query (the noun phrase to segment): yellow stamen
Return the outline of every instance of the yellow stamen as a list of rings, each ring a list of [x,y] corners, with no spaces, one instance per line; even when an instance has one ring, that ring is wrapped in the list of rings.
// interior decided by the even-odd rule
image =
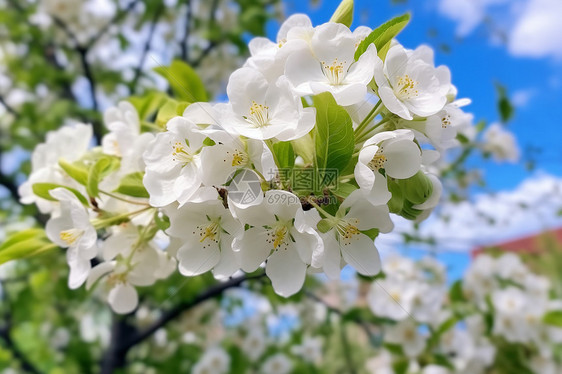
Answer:
[[[73,244],[83,235],[84,231],[82,230],[77,229],[73,228],[74,229],[71,229],[60,232],[59,236],[61,240],[65,241],[70,247]]]
[[[241,166],[246,164],[247,162],[247,157],[244,153],[237,151],[233,154],[232,162],[232,166]]]
[[[379,148],[372,160],[368,163],[368,167],[373,171],[377,171],[384,168],[387,160],[387,158],[383,153],[383,149],[381,148],[383,147]]]
[[[209,238],[212,241],[216,241],[216,238],[218,230],[218,226],[217,222],[212,222],[211,224],[205,227],[205,229],[204,234],[202,231],[202,237],[199,242],[203,242],[205,239]]]
[[[336,229],[340,240],[342,240],[344,245],[348,245],[351,244],[352,239],[358,239],[357,235],[361,233],[357,226],[359,222],[359,219],[351,218],[353,219],[342,220],[336,225]]]
[[[395,91],[396,95],[403,99],[410,99],[419,95],[419,91],[416,88],[419,83],[410,78],[408,74],[406,74],[398,79],[397,88],[396,86]]]
[[[339,85],[343,82],[345,75],[344,68],[344,64],[346,64],[346,61],[342,62],[338,62],[337,58],[329,65],[324,61],[321,62],[323,71],[325,75],[329,81],[332,85]]]
[[[252,104],[249,111],[250,115],[245,119],[256,127],[263,127],[269,124],[269,115],[268,113],[269,107],[261,104],[259,104],[252,100]]]
[[[176,141],[172,146],[173,153],[172,154],[173,158],[172,156],[173,161],[175,161],[184,164],[190,163],[193,159],[193,155],[191,155],[182,142]]]

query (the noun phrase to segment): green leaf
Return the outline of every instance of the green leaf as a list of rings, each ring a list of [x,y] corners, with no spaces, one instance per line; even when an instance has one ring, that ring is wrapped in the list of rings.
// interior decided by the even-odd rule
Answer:
[[[449,292],[449,297],[451,302],[461,302],[465,300],[464,294],[462,288],[462,282],[461,280],[457,280],[457,281],[453,283]]]
[[[157,211],[158,212],[155,212],[154,218],[157,228],[163,231],[164,231],[170,227],[170,220],[168,216],[162,213]]]
[[[8,236],[5,240],[0,246],[0,251],[1,251],[18,242],[22,241],[27,240],[34,237],[37,238],[46,238],[44,229],[35,228],[31,228],[25,230],[16,232]]]
[[[502,85],[496,82],[496,89],[498,96],[498,109],[502,123],[506,123],[511,120],[514,114],[515,110],[509,98],[507,93],[507,89]]]
[[[366,235],[371,239],[373,240],[376,239],[380,232],[379,229],[374,228],[367,230],[363,230],[360,232]]]
[[[293,147],[290,142],[278,142],[273,145],[273,150],[276,156],[279,165],[277,166],[281,169],[289,169],[294,167],[295,161],[295,157]]]
[[[58,188],[64,188],[68,190],[74,194],[79,200],[83,204],[87,206],[89,205],[88,201],[80,192],[75,189],[65,186],[57,184],[51,183],[36,183],[32,185],[33,193],[39,197],[51,201],[56,201],[58,200],[51,196],[49,192],[53,189]]]
[[[40,229],[29,229],[15,233],[7,238],[5,242],[0,247],[0,264],[10,261],[37,255],[46,251],[57,248],[55,244],[50,243],[45,234],[44,230]]]
[[[340,23],[346,25],[344,26],[350,27],[352,23],[353,19],[354,0],[342,0],[338,7],[335,11],[330,20],[330,22]]]
[[[156,91],[151,91],[142,96],[129,97],[128,100],[136,109],[139,115],[140,121],[146,120],[158,110],[164,103],[168,98],[164,93]]]
[[[119,168],[120,163],[118,158],[114,157],[102,157],[96,161],[96,162],[91,168],[88,175],[88,181],[86,187],[88,195],[96,198],[99,194],[99,184],[102,179],[110,173],[115,170]]]
[[[351,118],[345,109],[337,104],[331,93],[326,92],[318,95],[314,96],[313,101],[316,108],[316,124],[314,137],[316,154],[316,165],[320,172],[330,169],[337,169],[340,174],[344,170],[351,160],[354,149],[354,136]]]
[[[158,127],[165,128],[169,120],[175,117],[183,115],[183,113],[189,104],[188,102],[182,102],[172,99],[167,99],[158,111],[155,122]]]
[[[405,357],[403,357],[398,359],[392,363],[392,366],[394,373],[399,374],[407,374],[408,368],[410,364],[409,360]]]
[[[358,46],[355,53],[355,60],[358,60],[361,55],[366,51],[370,44],[375,44],[379,57],[384,60],[390,46],[392,39],[398,35],[405,27],[409,22],[411,14],[407,13],[406,14],[396,17],[383,24],[371,32]]]
[[[192,67],[180,60],[173,60],[169,67],[159,66],[153,69],[156,72],[167,79],[174,94],[178,99],[192,103],[195,102],[204,102],[208,101],[208,97],[202,81]]]
[[[86,166],[78,162],[70,163],[60,158],[59,162],[59,166],[72,178],[81,184],[86,186],[88,179],[88,170]]]
[[[349,183],[338,183],[336,190],[332,190],[332,193],[336,196],[344,199],[349,196],[352,192],[356,190],[358,187],[353,184]]]
[[[562,327],[562,310],[554,310],[546,313],[543,317],[543,321],[545,324],[552,325],[558,327]]]
[[[117,192],[129,196],[143,198],[148,198],[149,195],[143,183],[143,179],[144,173],[140,172],[136,172],[127,175],[122,178],[118,187],[112,192]]]

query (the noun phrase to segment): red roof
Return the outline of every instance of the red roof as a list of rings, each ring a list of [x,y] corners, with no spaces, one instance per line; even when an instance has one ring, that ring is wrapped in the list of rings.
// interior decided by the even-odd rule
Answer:
[[[477,248],[472,251],[472,255],[475,256],[490,249],[497,249],[502,251],[515,252],[537,253],[542,252],[545,245],[545,240],[551,240],[553,239],[562,244],[562,227],[554,230],[551,230],[509,241],[492,245],[482,246]]]

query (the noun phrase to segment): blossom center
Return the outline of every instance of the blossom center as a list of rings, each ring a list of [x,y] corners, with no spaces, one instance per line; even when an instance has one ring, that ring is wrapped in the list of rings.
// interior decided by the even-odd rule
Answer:
[[[173,151],[172,154],[172,160],[181,164],[185,165],[193,161],[193,156],[190,151],[188,147],[183,143],[179,141],[176,141],[172,146]]]
[[[214,221],[211,222],[211,223],[203,228],[200,229],[200,238],[201,236],[200,242],[202,243],[207,239],[216,243],[218,243],[219,230],[219,226],[218,222]]]
[[[387,160],[387,157],[384,155],[382,147],[377,150],[377,151],[375,155],[372,160],[368,163],[368,167],[373,171],[377,171],[384,168]]]
[[[336,229],[339,236],[340,240],[342,240],[345,246],[350,245],[352,240],[357,240],[360,233],[361,233],[357,226],[360,220],[354,218],[346,220],[342,220],[336,225]]]
[[[84,233],[84,230],[80,230],[75,228],[71,229],[62,231],[59,235],[60,239],[67,243],[70,246],[76,242]]]
[[[395,88],[395,92],[398,97],[402,99],[410,99],[419,95],[419,92],[416,87],[420,83],[414,80],[407,74],[398,79],[397,87]]]
[[[248,158],[247,154],[241,151],[236,150],[232,155],[232,166],[243,166],[247,164],[248,162]]]
[[[448,114],[441,118],[442,126],[443,130],[444,129],[451,125],[451,118]]]
[[[285,225],[279,225],[275,227],[267,233],[267,237],[266,241],[273,245],[274,250],[276,250],[283,246],[287,249],[288,243],[287,244],[288,230]]]
[[[269,124],[269,107],[261,104],[259,104],[252,100],[252,105],[250,106],[249,115],[248,117],[244,117],[245,119],[256,127],[263,127]]]
[[[338,85],[342,84],[345,76],[344,65],[347,61],[342,62],[338,61],[338,58],[335,58],[331,64],[328,64],[324,61],[321,62],[324,74],[332,85]]]

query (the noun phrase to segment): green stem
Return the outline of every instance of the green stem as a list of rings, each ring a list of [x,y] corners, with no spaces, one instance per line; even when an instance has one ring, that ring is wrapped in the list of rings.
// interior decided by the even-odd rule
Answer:
[[[322,208],[315,202],[310,199],[308,199],[308,202],[321,213],[327,218],[330,217],[330,218],[334,218],[332,215],[327,212]]]
[[[360,136],[356,137],[356,144],[362,143],[363,142],[370,138],[374,135],[382,131],[384,131],[385,127],[384,126],[381,130],[381,125],[388,123],[392,119],[389,117],[385,117],[387,118],[384,118],[380,121],[373,127],[362,134]]]
[[[354,131],[356,135],[360,133],[380,112],[385,107],[380,104],[382,104],[382,100],[379,100],[372,109],[367,115],[364,119]]]
[[[97,229],[103,228],[111,225],[114,223],[122,221],[125,219],[141,213],[154,208],[148,206],[147,207],[139,210],[122,214],[115,216],[109,217],[105,219],[94,221],[92,222],[93,226]]]
[[[126,202],[132,204],[139,205],[148,206],[150,205],[144,202],[141,202],[129,200],[116,195],[105,191],[100,190],[98,191],[106,195],[121,201]]]

